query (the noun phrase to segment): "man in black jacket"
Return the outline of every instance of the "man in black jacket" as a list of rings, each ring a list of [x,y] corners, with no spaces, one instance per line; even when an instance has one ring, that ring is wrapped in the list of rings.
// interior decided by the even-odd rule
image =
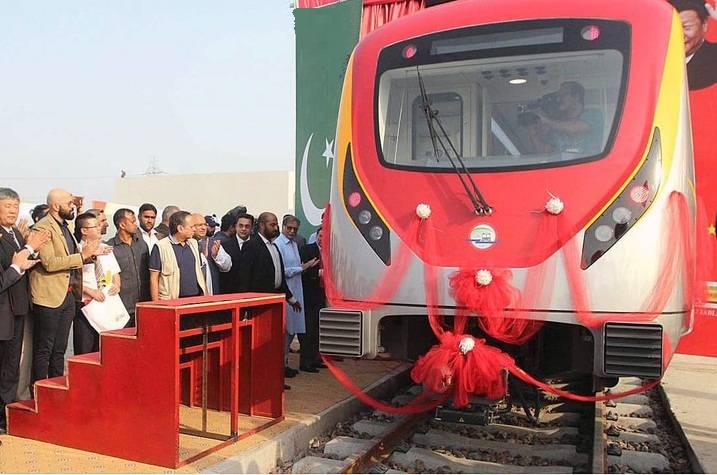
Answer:
[[[310,366],[316,368],[324,368],[319,352],[319,309],[326,307],[326,297],[323,282],[323,272],[321,261],[320,241],[321,237],[321,226],[316,231],[316,241],[302,246],[299,251],[302,264],[318,258],[319,264],[309,268],[302,273],[302,281],[304,296],[306,333],[301,348],[301,366]]]
[[[263,211],[257,219],[257,234],[244,243],[242,256],[239,269],[239,292],[256,292],[285,293],[288,303],[297,311],[301,309],[301,305],[293,296],[286,283],[284,265],[279,251],[273,241],[279,234],[278,218],[272,213]],[[286,367],[285,372],[285,377],[292,377],[296,375],[296,370]]]
[[[223,245],[224,249],[231,258],[232,264],[230,271],[220,274],[221,289],[221,293],[225,294],[240,292],[242,287],[240,280],[240,272],[242,256],[244,252],[245,245],[250,239],[255,220],[251,214],[243,213],[238,216],[235,223],[236,236],[230,238],[223,241]]]
[[[690,90],[699,90],[710,86],[717,82],[717,45],[705,40],[709,16],[703,0],[670,0],[671,4],[679,13],[683,28],[685,52],[688,80]]]
[[[8,188],[0,188],[0,434],[6,432],[5,405],[16,401],[19,377],[19,366],[22,347],[25,317],[29,311],[29,302],[28,281],[26,273],[37,261],[29,257],[50,238],[47,232],[32,231],[27,241],[15,225],[18,216],[20,200],[16,192]]]

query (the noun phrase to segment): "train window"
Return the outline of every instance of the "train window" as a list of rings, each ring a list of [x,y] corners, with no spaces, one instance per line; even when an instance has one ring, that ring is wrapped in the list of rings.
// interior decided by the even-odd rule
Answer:
[[[463,100],[460,94],[452,93],[429,94],[428,98],[433,110],[441,119],[441,124],[444,128],[451,142],[456,148],[457,152],[462,155],[463,145]],[[426,111],[420,97],[416,97],[413,101],[411,124],[412,124],[412,132],[411,137],[412,151],[411,155],[414,160],[429,159],[436,154],[428,124],[425,118]],[[437,154],[439,158],[445,156],[442,148],[438,147]]]
[[[598,158],[607,152],[615,131],[625,90],[630,40],[629,26],[623,23],[597,20],[553,20],[516,25],[502,24],[436,33],[389,46],[380,53],[374,103],[376,132],[381,160],[389,166],[418,169],[452,170],[451,161],[446,159],[446,150],[456,150],[468,168],[474,170],[518,169],[556,166]],[[597,38],[580,35],[586,25],[599,24],[602,34]],[[408,43],[417,50],[415,55],[404,57],[401,53]]]
[[[558,163],[600,154],[604,149],[614,120],[623,65],[622,55],[616,50],[576,52],[442,63],[383,72],[379,85],[379,132],[384,159],[392,164],[414,167],[442,168],[452,166],[445,158],[445,146],[453,145],[469,168],[495,168]],[[434,116],[432,137],[426,112]],[[427,94],[421,95],[421,81]]]

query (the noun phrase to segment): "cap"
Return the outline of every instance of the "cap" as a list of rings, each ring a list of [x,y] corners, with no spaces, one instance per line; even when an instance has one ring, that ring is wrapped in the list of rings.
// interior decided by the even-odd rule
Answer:
[[[204,217],[206,222],[207,226],[212,227],[216,227],[217,225],[217,223],[214,217],[215,216],[208,215]]]

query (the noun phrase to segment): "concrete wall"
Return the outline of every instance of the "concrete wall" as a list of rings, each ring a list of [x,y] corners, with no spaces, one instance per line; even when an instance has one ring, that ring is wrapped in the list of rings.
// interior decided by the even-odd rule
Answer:
[[[150,202],[158,208],[160,214],[164,206],[171,204],[176,205],[185,210],[205,214],[216,214],[219,219],[227,211],[239,204],[246,205],[249,212],[256,216],[263,211],[270,211],[276,214],[280,220],[285,213],[294,213],[294,192],[295,188],[293,171],[264,171],[260,172],[226,173],[222,174],[156,175],[116,179],[112,202],[129,203],[138,206],[145,202]]]

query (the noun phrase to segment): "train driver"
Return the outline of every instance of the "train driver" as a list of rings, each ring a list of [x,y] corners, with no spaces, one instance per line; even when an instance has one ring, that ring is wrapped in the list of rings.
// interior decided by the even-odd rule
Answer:
[[[537,112],[537,118],[531,123],[526,125],[530,142],[535,152],[540,154],[561,152],[576,153],[583,155],[599,153],[602,142],[603,118],[599,110],[585,108],[584,98],[585,90],[581,84],[575,81],[567,81],[562,83],[558,91],[543,97],[547,99]]]

